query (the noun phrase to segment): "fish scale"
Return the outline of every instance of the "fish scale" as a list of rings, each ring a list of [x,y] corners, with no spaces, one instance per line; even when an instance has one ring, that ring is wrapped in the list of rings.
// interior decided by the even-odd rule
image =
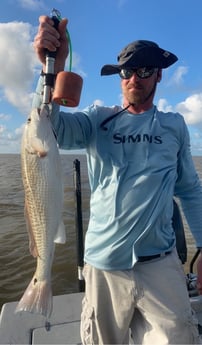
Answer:
[[[30,252],[37,260],[36,270],[30,283],[24,293],[15,311],[26,311],[43,314],[46,318],[50,316],[52,309],[51,268],[54,256],[55,243],[64,243],[66,239],[64,225],[62,221],[63,201],[63,183],[61,163],[57,143],[53,133],[49,115],[49,110],[48,106],[43,106],[41,110],[33,108],[23,131],[21,154],[22,177],[25,195],[25,216],[29,239]]]

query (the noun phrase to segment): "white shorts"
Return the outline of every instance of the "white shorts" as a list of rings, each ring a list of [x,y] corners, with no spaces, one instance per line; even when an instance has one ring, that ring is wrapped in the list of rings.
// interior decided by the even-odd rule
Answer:
[[[105,271],[99,270],[89,265],[85,265],[84,270],[84,276],[86,284],[86,289],[85,296],[83,300],[83,308],[81,318],[81,336],[83,344],[129,344],[129,330],[131,330],[133,342],[136,344],[158,345],[177,344],[198,344],[200,343],[196,319],[190,305],[184,272],[175,250],[172,253],[164,257],[136,264],[133,269],[122,271]]]

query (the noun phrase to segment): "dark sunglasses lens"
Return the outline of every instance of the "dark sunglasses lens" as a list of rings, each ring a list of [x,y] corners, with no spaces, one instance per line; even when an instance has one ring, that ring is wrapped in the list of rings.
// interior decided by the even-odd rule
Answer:
[[[135,72],[134,70],[126,69],[121,69],[120,73],[119,74],[122,79],[130,79],[134,73]]]
[[[138,68],[136,71],[137,76],[142,79],[150,78],[149,77],[153,74],[155,69],[150,67],[146,67],[142,68]]]
[[[151,77],[155,70],[156,70],[155,68],[147,67],[142,67],[144,68],[130,69],[121,69],[120,73],[119,74],[122,79],[130,79],[135,72],[136,74],[139,78],[144,79]]]

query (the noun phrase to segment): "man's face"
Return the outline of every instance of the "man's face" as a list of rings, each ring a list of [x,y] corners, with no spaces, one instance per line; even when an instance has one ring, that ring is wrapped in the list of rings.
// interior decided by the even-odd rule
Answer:
[[[152,75],[144,79],[139,77],[135,71],[129,79],[122,79],[121,82],[122,91],[123,93],[124,103],[129,103],[137,105],[141,105],[147,102],[148,101],[153,101],[154,96],[156,87],[156,83],[160,81],[162,75],[161,70],[156,69]]]

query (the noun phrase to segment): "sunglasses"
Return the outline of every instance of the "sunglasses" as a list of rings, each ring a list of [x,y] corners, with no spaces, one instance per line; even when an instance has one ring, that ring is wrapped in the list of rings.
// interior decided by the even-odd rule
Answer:
[[[121,69],[121,72],[120,70],[119,74],[122,79],[129,79],[133,76],[134,72],[140,79],[146,79],[152,76],[154,72],[158,71],[158,68],[150,67],[140,67],[142,68],[126,69]]]

